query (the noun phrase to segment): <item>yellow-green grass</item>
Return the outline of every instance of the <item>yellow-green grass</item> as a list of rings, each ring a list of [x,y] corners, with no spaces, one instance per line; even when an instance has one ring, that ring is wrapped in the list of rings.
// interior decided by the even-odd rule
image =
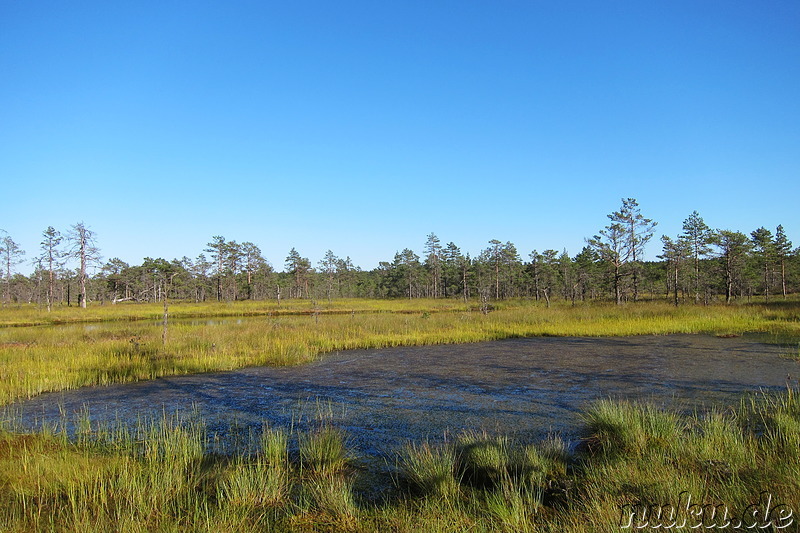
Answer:
[[[460,300],[444,299],[337,299],[329,300],[290,299],[280,301],[257,301],[209,302],[169,301],[169,315],[175,318],[274,316],[298,314],[332,314],[378,312],[412,313],[417,312],[433,312],[470,309],[470,305]],[[0,307],[0,326],[23,326],[115,321],[160,320],[163,316],[163,303],[144,303],[122,302],[115,305],[107,302],[103,304],[94,303],[83,310],[76,306],[56,305],[49,313],[45,307],[32,304],[6,305]]]
[[[757,517],[787,526],[786,511],[793,510],[792,523],[785,531],[796,531],[800,512],[800,399],[795,392],[743,401],[739,409],[689,416],[660,411],[641,404],[600,401],[586,412],[588,444],[570,456],[562,442],[552,439],[533,445],[472,432],[457,436],[450,444],[409,446],[396,460],[394,497],[376,502],[361,499],[355,489],[361,477],[375,475],[361,468],[346,467],[358,458],[343,452],[341,435],[326,426],[307,435],[266,428],[260,438],[260,452],[222,457],[206,451],[203,421],[193,417],[142,422],[126,432],[88,426],[81,439],[70,440],[63,433],[20,435],[0,431],[0,531],[477,531],[566,532],[567,533],[627,531],[619,526],[642,524],[643,510],[676,508],[676,517],[665,514],[660,529],[677,519],[688,525],[678,530],[699,530],[686,505],[708,506],[701,529],[723,524],[722,508],[728,509],[728,519],[739,519],[753,503],[763,510],[767,495],[783,513]],[[309,451],[294,456],[289,451],[290,442],[319,448],[310,455],[327,459],[309,463]],[[719,513],[714,519],[708,514],[713,506]]]
[[[89,385],[150,379],[161,376],[224,370],[256,365],[290,365],[306,363],[328,352],[364,348],[473,342],[514,337],[543,336],[613,336],[650,334],[703,333],[721,335],[759,333],[772,342],[797,343],[800,338],[797,303],[780,305],[686,306],[678,308],[655,302],[623,306],[602,304],[545,306],[531,301],[504,302],[487,315],[454,301],[437,300],[393,301],[358,301],[374,308],[357,312],[302,315],[247,315],[262,304],[238,303],[229,305],[229,312],[216,319],[210,319],[228,306],[216,304],[185,304],[172,306],[166,345],[162,343],[162,324],[155,318],[157,306],[130,307],[129,315],[142,320],[121,321],[112,306],[90,308],[109,321],[92,323],[0,328],[0,405],[48,391],[56,391]],[[68,321],[78,321],[81,309],[61,310]],[[350,302],[334,300],[331,311],[345,310]],[[292,301],[296,312],[311,303]],[[176,316],[196,316],[205,318],[177,320]]]

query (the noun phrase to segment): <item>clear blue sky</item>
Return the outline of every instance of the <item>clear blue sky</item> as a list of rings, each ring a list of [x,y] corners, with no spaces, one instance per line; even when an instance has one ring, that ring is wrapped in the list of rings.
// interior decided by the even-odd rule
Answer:
[[[532,249],[566,248],[573,256],[619,206],[621,197],[637,197],[644,215],[659,221],[658,234],[678,235],[683,220],[696,209],[711,227],[744,231],[783,224],[790,239],[800,245],[800,17],[799,1],[630,1],[626,2],[458,1],[60,2],[0,0],[0,225],[33,257],[48,224],[62,231],[81,220],[96,232],[103,256],[138,264],[145,257],[196,257],[214,235],[256,243],[279,271],[292,246],[315,264],[328,248],[368,270],[407,246],[420,253],[430,231],[475,255],[492,239],[514,242],[524,259]],[[651,259],[661,251],[656,238],[647,249]]]

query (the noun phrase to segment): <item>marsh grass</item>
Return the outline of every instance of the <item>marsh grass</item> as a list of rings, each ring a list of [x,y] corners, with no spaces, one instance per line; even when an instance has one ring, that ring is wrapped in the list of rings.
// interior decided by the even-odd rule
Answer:
[[[330,520],[344,524],[353,525],[358,512],[353,489],[353,481],[349,477],[328,475],[315,477],[306,481],[304,485],[310,498],[309,505],[314,512],[326,514]]]
[[[216,490],[218,501],[226,501],[231,505],[252,513],[260,509],[277,507],[287,504],[291,488],[290,465],[288,451],[288,434],[282,430],[275,430],[265,427],[260,436],[260,449],[253,457],[245,455],[237,456]]]
[[[170,319],[209,318],[274,317],[300,315],[353,314],[380,312],[401,313],[429,313],[467,310],[471,307],[459,300],[407,299],[386,300],[368,299],[338,299],[330,301],[319,301],[299,299],[289,299],[278,303],[271,301],[204,302],[176,301],[170,303]],[[163,316],[163,303],[134,303],[126,302],[114,305],[93,303],[86,309],[61,305],[55,306],[49,314],[44,308],[29,304],[23,304],[0,307],[0,326],[24,326],[103,322],[159,321]]]
[[[299,451],[302,468],[315,476],[329,476],[343,471],[348,464],[348,453],[345,445],[343,433],[337,428],[326,425],[314,430],[302,434],[299,441]]]
[[[796,446],[790,452],[784,444],[795,445],[800,431],[798,416],[800,405],[795,391],[790,390],[786,395],[751,398],[737,409],[682,416],[639,404],[602,402],[587,413],[589,428],[598,445],[582,458],[578,484],[583,487],[582,504],[587,523],[600,531],[612,531],[620,518],[620,507],[626,504],[641,505],[671,503],[676,505],[681,493],[691,495],[695,502],[722,503],[730,510],[732,516],[740,517],[749,505],[758,503],[761,492],[770,493],[775,501],[785,503],[797,511],[800,501],[799,460]]]
[[[76,308],[59,309],[58,314],[67,325],[0,328],[0,406],[45,392],[95,385],[151,379],[162,376],[225,370],[256,365],[295,365],[311,361],[323,354],[350,349],[471,342],[514,337],[545,336],[602,336],[681,333],[703,333],[721,335],[762,333],[767,341],[783,343],[800,338],[800,325],[794,305],[688,306],[677,308],[659,303],[626,306],[600,305],[553,305],[550,309],[529,301],[502,302],[488,315],[471,310],[462,303],[438,300],[334,301],[327,313],[317,317],[298,314],[311,304],[306,301],[294,301],[278,310],[262,302],[238,302],[234,304],[175,304],[167,345],[161,344],[161,324],[148,315],[158,307],[145,305],[91,307],[87,316]],[[0,318],[7,323],[24,324],[37,310],[2,308]],[[69,323],[88,318],[107,321],[92,323]],[[340,312],[357,306],[360,313]]]
[[[541,501],[541,493],[507,479],[502,484],[499,490],[489,493],[486,497],[485,504],[490,519],[505,531],[521,532],[530,530],[534,524],[534,518],[538,511]]]
[[[0,527],[4,531],[513,531],[547,532],[620,531],[623,506],[676,504],[688,494],[695,503],[724,505],[737,517],[765,491],[797,512],[800,501],[800,459],[796,453],[800,430],[800,401],[795,390],[782,395],[748,398],[736,409],[684,415],[661,411],[644,404],[603,401],[586,411],[587,435],[594,444],[568,454],[566,444],[554,436],[536,444],[521,444],[505,437],[469,431],[443,444],[410,444],[397,456],[396,497],[376,504],[360,500],[354,486],[362,472],[348,466],[353,459],[337,429],[325,426],[298,434],[265,427],[255,438],[257,449],[223,457],[208,450],[209,437],[202,421],[192,414],[144,420],[126,430],[89,425],[81,436],[57,432],[29,435],[0,432]],[[296,440],[301,452],[292,460],[291,441]]]
[[[451,503],[460,496],[460,480],[456,476],[456,455],[451,447],[443,446],[434,446],[426,442],[421,444],[409,444],[402,452],[400,456],[400,471],[404,481],[417,493]]]
[[[532,446],[480,433],[466,433],[443,445],[410,444],[396,458],[396,497],[378,504],[361,501],[355,489],[363,473],[340,431],[325,421],[306,433],[265,428],[242,453],[221,456],[210,450],[205,424],[193,414],[140,420],[136,427],[98,426],[86,411],[74,425],[58,424],[32,436],[15,432],[13,406],[0,428],[0,531],[565,531],[619,531],[620,509],[627,504],[675,502],[683,492],[698,502],[722,502],[737,513],[756,502],[763,490],[800,513],[800,399],[791,388],[783,395],[744,399],[737,409],[683,415],[636,403],[601,401],[586,411],[587,439],[577,452],[568,454],[566,444],[554,437]],[[0,322],[20,327],[0,327],[0,405],[50,390],[258,365],[299,365],[325,353],[346,349],[463,342],[542,335],[586,336],[691,333],[722,335],[761,333],[767,341],[796,345],[800,334],[797,301],[779,305],[703,306],[674,307],[657,303],[617,307],[612,305],[554,305],[549,309],[531,302],[500,302],[488,316],[454,301],[335,301],[312,316],[309,302],[288,302],[280,309],[265,303],[175,304],[167,346],[161,344],[158,306],[137,305],[60,309],[49,315],[32,308],[0,308]],[[65,325],[24,327],[29,322]]]
[[[651,405],[624,401],[599,400],[584,414],[584,419],[593,432],[587,446],[593,450],[598,449],[608,454],[620,454],[626,456],[643,456],[654,452],[669,457],[680,451],[674,448],[686,428],[682,427],[684,421],[675,413],[660,410]]]

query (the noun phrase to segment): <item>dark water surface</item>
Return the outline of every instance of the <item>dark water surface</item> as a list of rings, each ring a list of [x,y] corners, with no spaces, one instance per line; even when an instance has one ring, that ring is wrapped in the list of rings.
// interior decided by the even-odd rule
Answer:
[[[571,440],[581,432],[580,411],[594,400],[607,397],[643,400],[681,409],[734,405],[749,391],[786,389],[788,379],[796,385],[800,364],[780,356],[784,349],[747,338],[720,338],[696,335],[618,337],[614,338],[530,338],[468,344],[350,351],[332,354],[312,364],[284,368],[258,367],[218,373],[162,378],[151,381],[44,394],[11,407],[26,426],[31,427],[43,422],[56,423],[64,412],[70,417],[88,408],[92,420],[110,422],[197,408],[211,429],[224,435],[233,420],[240,427],[260,427],[265,419],[273,426],[304,428],[324,419],[346,431],[351,448],[370,455],[389,453],[408,441],[440,440],[460,431],[472,429],[512,435],[524,441],[537,440],[554,431]]]

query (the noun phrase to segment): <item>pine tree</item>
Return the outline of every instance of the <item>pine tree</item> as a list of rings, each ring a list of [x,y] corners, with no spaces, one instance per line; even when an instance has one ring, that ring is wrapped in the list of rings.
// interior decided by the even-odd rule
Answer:
[[[760,257],[763,268],[763,287],[765,300],[769,300],[771,282],[770,275],[771,268],[775,253],[772,233],[763,226],[751,232],[751,241],[755,252]]]
[[[746,259],[750,249],[750,242],[746,236],[740,232],[727,230],[718,230],[712,236],[711,242],[719,248],[722,260],[725,279],[725,285],[726,303],[730,303],[733,297],[734,289],[742,284],[745,264]]]
[[[785,300],[787,294],[786,283],[786,260],[790,257],[792,250],[792,243],[786,236],[782,225],[777,225],[773,246],[776,258],[779,263],[780,267],[782,294]]]
[[[659,257],[666,261],[669,275],[667,277],[667,289],[672,288],[675,307],[679,306],[679,277],[681,268],[685,261],[690,256],[689,243],[686,239],[680,237],[675,240],[665,235],[661,237],[662,243],[662,253]]]
[[[426,257],[425,264],[430,273],[432,281],[432,297],[439,298],[441,291],[442,267],[442,249],[439,238],[432,232],[427,236],[427,240],[423,251]]]
[[[324,257],[319,263],[320,271],[326,276],[327,284],[327,297],[330,303],[332,297],[334,280],[337,270],[337,265],[340,259],[330,250],[327,251]]]
[[[286,271],[292,275],[294,279],[294,296],[298,298],[309,297],[309,277],[312,270],[309,259],[303,257],[297,252],[295,248],[292,248],[287,256],[285,264]]]
[[[64,253],[58,248],[62,241],[62,237],[60,233],[51,226],[50,226],[42,233],[43,239],[41,243],[41,253],[39,257],[43,263],[47,265],[48,278],[47,301],[47,311],[51,311],[54,298],[55,276],[55,271],[60,266]]]
[[[638,300],[639,293],[638,280],[639,276],[640,262],[644,253],[644,246],[652,237],[657,223],[643,216],[636,200],[632,198],[622,199],[623,204],[620,210],[609,216],[612,221],[620,223],[624,228],[626,242],[625,246],[632,272],[634,302]]]
[[[0,231],[4,235],[0,241],[0,257],[2,260],[6,287],[5,294],[5,300],[7,304],[11,301],[11,280],[14,267],[22,261],[21,256],[26,254],[13,239],[3,230]]]
[[[217,297],[218,302],[222,300],[222,278],[224,271],[224,266],[226,261],[227,247],[226,239],[221,236],[212,236],[212,242],[207,243],[207,247],[204,251],[209,252],[214,263],[214,271],[216,275]]]
[[[622,209],[607,216],[613,222],[587,242],[613,269],[613,284],[616,303],[621,305],[623,293],[622,281],[625,276],[632,274],[634,302],[638,299],[638,280],[639,262],[643,255],[645,245],[652,237],[657,223],[644,217],[641,213],[637,201],[632,198],[622,199]]]
[[[707,257],[711,250],[710,246],[714,234],[704,222],[697,211],[693,211],[691,215],[683,221],[683,232],[680,238],[687,242],[690,249],[694,267],[694,281],[695,303],[699,302],[700,298],[701,278],[701,258]]]
[[[623,294],[622,282],[625,274],[622,267],[626,265],[629,257],[626,245],[626,232],[624,227],[619,222],[613,222],[588,241],[589,246],[595,251],[602,261],[608,263],[612,271],[612,281],[615,299],[618,305],[622,304]]]

